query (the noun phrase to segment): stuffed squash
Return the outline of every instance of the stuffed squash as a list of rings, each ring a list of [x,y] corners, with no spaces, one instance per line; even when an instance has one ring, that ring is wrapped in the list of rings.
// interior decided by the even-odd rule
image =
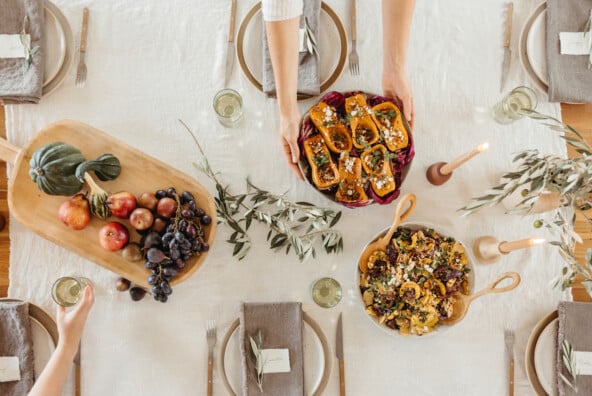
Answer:
[[[394,191],[396,187],[390,164],[386,147],[382,144],[378,144],[363,152],[361,157],[363,169],[368,175],[373,190],[378,196],[382,197]]]
[[[322,136],[328,148],[334,153],[349,152],[352,148],[352,140],[346,126],[340,119],[335,109],[323,102],[320,102],[311,108],[309,113],[312,121]]]
[[[350,126],[352,133],[352,139],[354,147],[363,150],[377,142],[379,139],[379,133],[377,128],[375,124],[370,117],[366,117],[362,118],[355,118],[351,120]]]
[[[385,102],[372,107],[372,116],[378,128],[383,135],[384,142],[390,151],[396,151],[407,147],[409,143],[408,135],[402,120],[400,110],[392,102]]]
[[[351,157],[345,153],[339,158],[339,172],[340,180],[339,187],[336,193],[335,197],[338,201],[352,203],[368,201],[368,197],[363,188],[362,183],[362,172],[361,161],[359,158]]]
[[[337,167],[333,162],[329,151],[322,136],[320,135],[314,135],[304,141],[304,147],[305,155],[311,168],[312,180],[315,185],[321,190],[330,188],[338,184],[339,184],[339,173]]]
[[[345,105],[346,113],[352,118],[371,118],[371,110],[367,103],[363,94],[356,94],[358,95],[351,96],[345,99]]]

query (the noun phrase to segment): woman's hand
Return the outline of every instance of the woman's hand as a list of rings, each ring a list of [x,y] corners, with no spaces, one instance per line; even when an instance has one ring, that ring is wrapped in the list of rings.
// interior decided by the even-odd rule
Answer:
[[[414,105],[413,96],[405,71],[392,71],[384,70],[382,78],[382,82],[384,95],[388,97],[397,98],[402,101],[404,114],[410,125],[413,129],[414,121]]]
[[[299,110],[296,108],[287,115],[286,116],[282,115],[280,118],[280,138],[283,151],[291,169],[295,172],[300,179],[303,179],[303,175],[297,165],[300,155],[298,144],[299,126],[301,116]]]
[[[94,302],[94,293],[91,285],[88,283],[83,292],[82,298],[74,309],[67,313],[64,306],[58,306],[57,311],[57,324],[59,335],[59,344],[58,346],[70,353],[75,354],[77,350],[88,315]]]

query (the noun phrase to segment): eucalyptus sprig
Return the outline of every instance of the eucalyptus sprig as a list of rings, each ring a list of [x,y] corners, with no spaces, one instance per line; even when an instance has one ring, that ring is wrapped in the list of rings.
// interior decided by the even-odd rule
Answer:
[[[253,360],[254,360],[256,376],[257,384],[261,392],[263,392],[263,374],[266,362],[263,357],[262,349],[263,339],[262,334],[260,328],[257,332],[257,342],[249,334],[249,339],[250,343]]]
[[[292,250],[301,261],[311,256],[316,257],[315,245],[319,240],[327,254],[338,253],[343,250],[343,240],[340,232],[331,228],[337,224],[341,217],[341,211],[337,211],[327,208],[319,207],[307,202],[290,202],[284,194],[277,195],[256,186],[247,178],[247,193],[235,194],[230,192],[229,186],[223,186],[219,180],[216,173],[210,167],[209,162],[201,146],[193,133],[184,122],[179,120],[192,137],[201,154],[200,163],[193,164],[215,183],[218,196],[214,198],[220,223],[226,224],[233,230],[227,242],[234,245],[233,254],[240,260],[246,256],[252,245],[252,241],[248,231],[254,221],[265,224],[268,228],[267,240],[271,249],[277,250],[284,247],[286,255]]]
[[[577,382],[577,370],[575,356],[572,345],[568,340],[564,339],[562,346],[562,359],[563,363],[571,378],[573,382],[569,379],[562,373],[559,373],[561,380],[571,388],[574,392],[578,393]]]

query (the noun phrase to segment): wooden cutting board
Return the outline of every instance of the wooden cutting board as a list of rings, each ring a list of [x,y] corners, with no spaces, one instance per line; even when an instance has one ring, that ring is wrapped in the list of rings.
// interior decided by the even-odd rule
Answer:
[[[179,192],[188,191],[194,195],[196,204],[212,217],[212,223],[205,228],[206,235],[205,240],[212,247],[216,229],[216,209],[213,199],[204,187],[191,177],[152,157],[112,137],[93,127],[77,121],[63,120],[49,125],[38,133],[22,149],[0,138],[0,159],[14,165],[8,184],[8,200],[10,211],[18,221],[44,238],[76,253],[83,257],[116,273],[143,287],[149,288],[146,280],[150,273],[144,266],[144,261],[130,262],[123,258],[121,252],[111,252],[102,248],[99,243],[99,229],[109,221],[118,221],[125,225],[130,232],[130,241],[139,241],[140,235],[130,226],[129,221],[112,217],[104,221],[94,217],[84,230],[76,231],[69,228],[58,219],[58,207],[70,197],[48,195],[39,190],[29,175],[29,162],[33,153],[39,148],[51,142],[60,141],[78,148],[87,160],[95,159],[103,153],[111,153],[120,160],[122,167],[121,175],[113,181],[102,182],[95,179],[100,186],[109,193],[128,191],[138,197],[142,192],[175,187]],[[174,285],[190,277],[201,265],[207,256],[207,252],[191,258],[186,265],[170,283]]]

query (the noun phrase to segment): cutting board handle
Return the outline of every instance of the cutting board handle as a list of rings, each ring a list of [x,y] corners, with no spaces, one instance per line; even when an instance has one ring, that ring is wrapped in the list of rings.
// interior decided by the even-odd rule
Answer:
[[[0,159],[10,164],[15,165],[17,157],[21,149],[4,139],[0,139]]]

